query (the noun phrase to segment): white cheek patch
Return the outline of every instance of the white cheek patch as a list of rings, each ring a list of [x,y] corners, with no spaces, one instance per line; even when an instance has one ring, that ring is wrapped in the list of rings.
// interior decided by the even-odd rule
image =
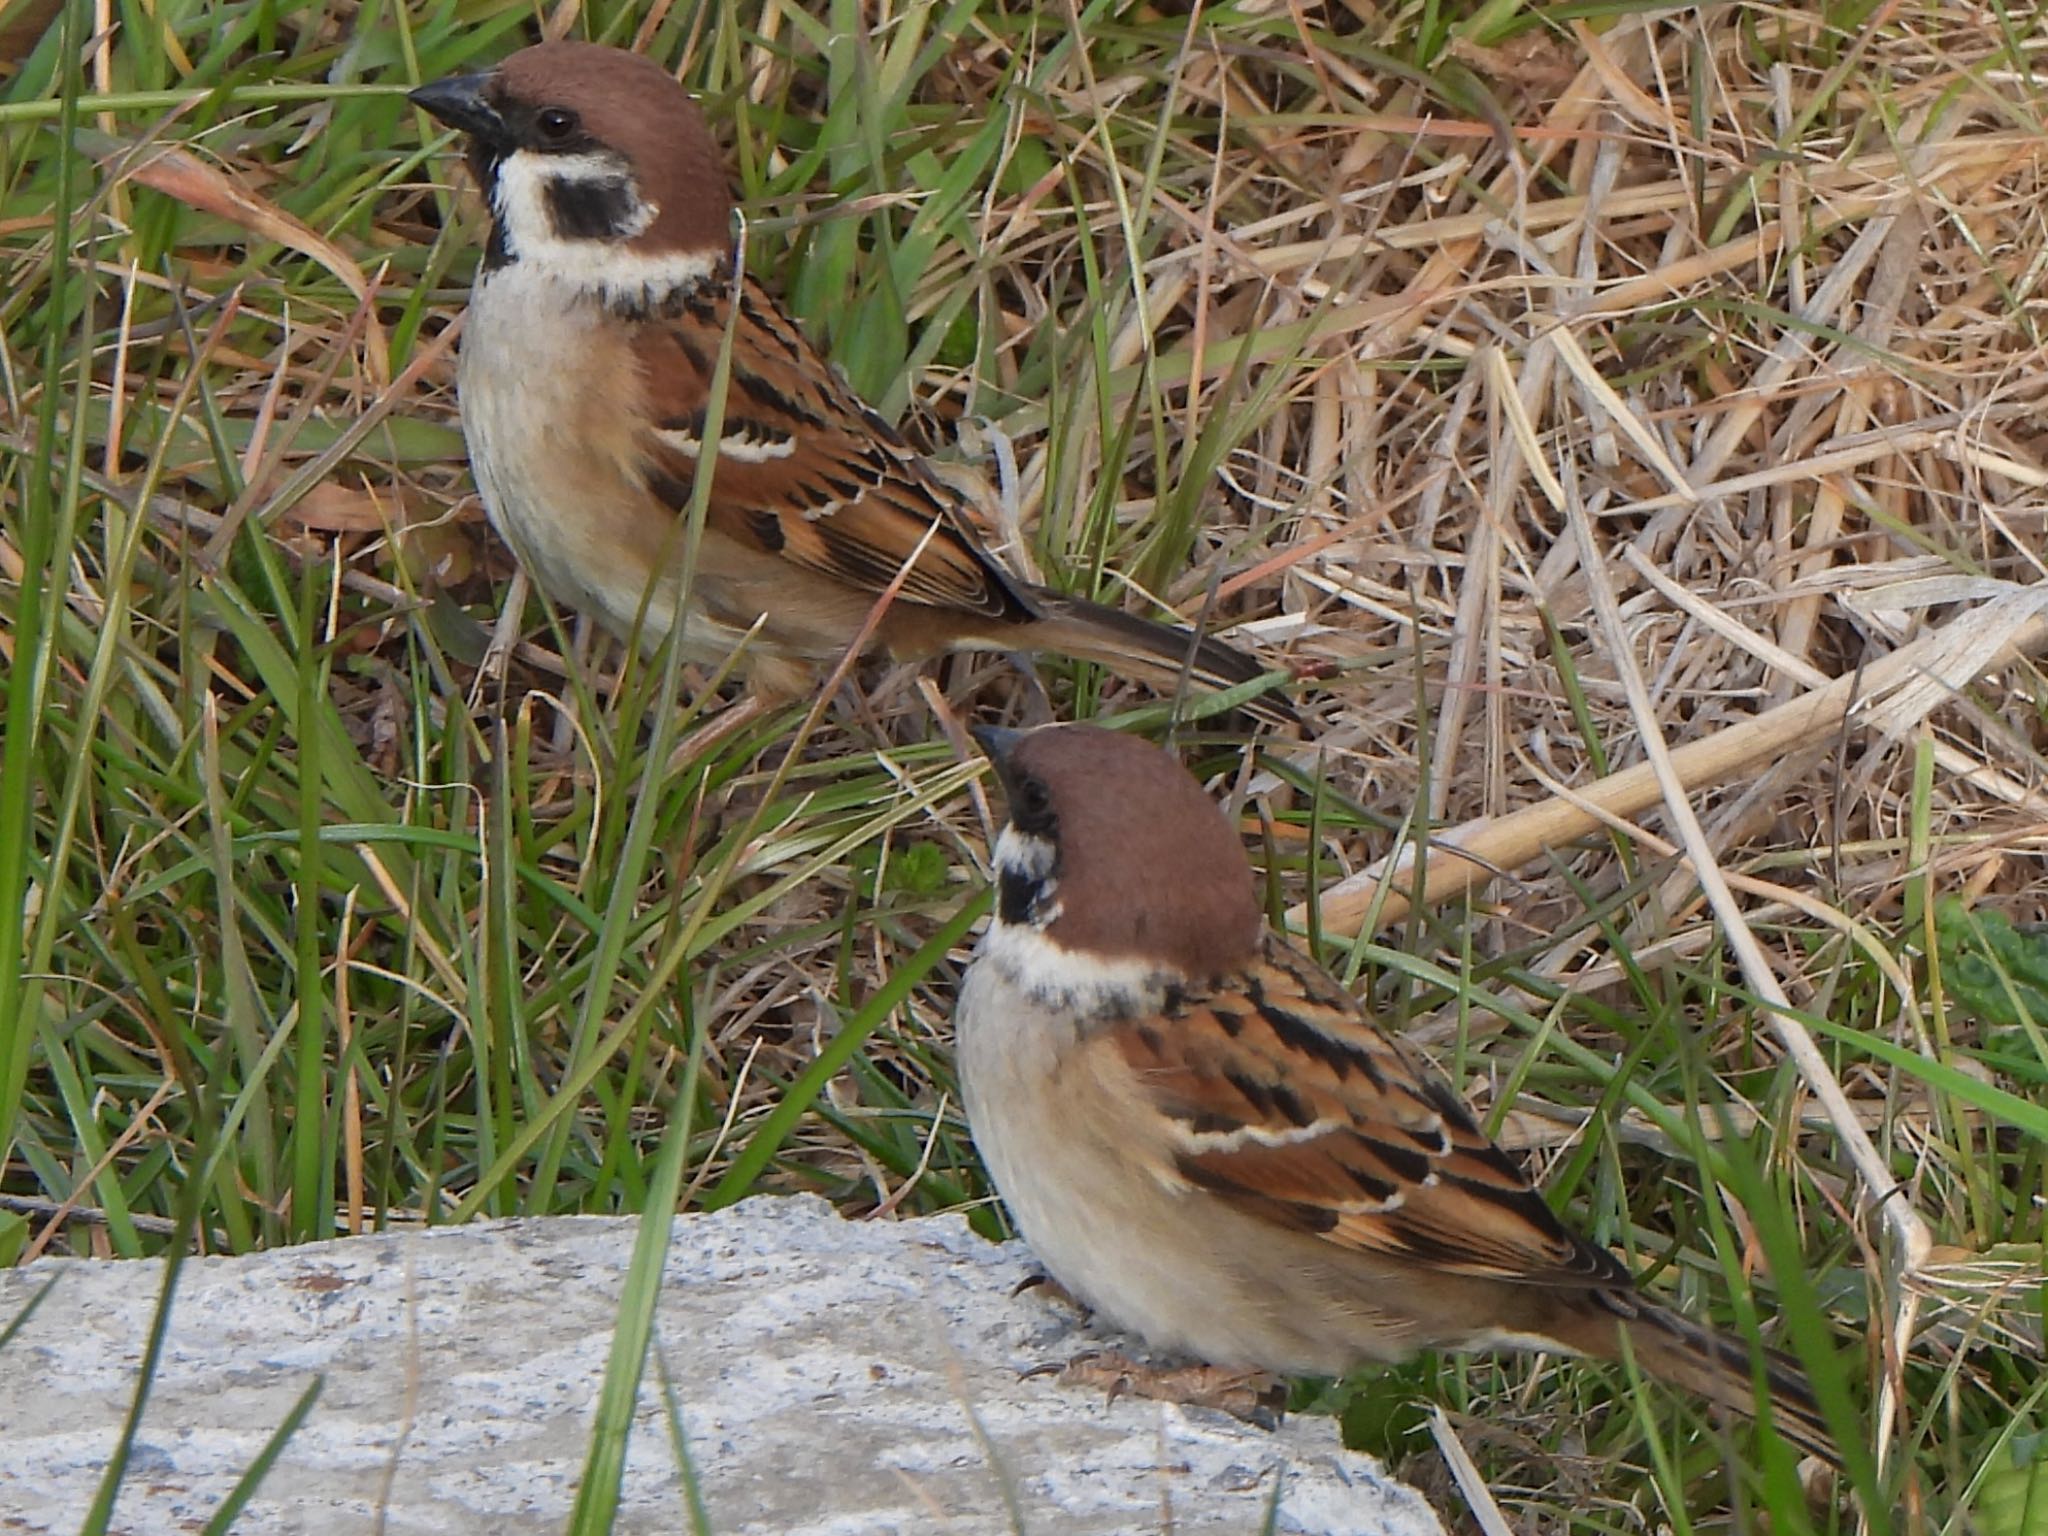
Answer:
[[[1057,850],[1050,840],[1038,835],[1021,831],[1013,824],[1006,824],[999,836],[991,859],[998,876],[1008,874],[1035,881],[1044,881],[1050,876],[1057,862]]]
[[[608,301],[637,302],[691,287],[711,277],[723,264],[723,251],[649,252],[632,250],[625,241],[650,226],[660,211],[655,204],[640,201],[623,234],[609,238],[563,238],[548,198],[549,183],[629,181],[624,163],[607,154],[545,155],[521,149],[498,164],[492,196],[493,209],[513,261],[529,274],[599,294]]]
[[[1038,1004],[1087,1019],[1157,1012],[1163,1004],[1169,978],[1150,962],[1104,956],[1062,946],[1037,927],[996,921],[987,930],[978,948],[974,964],[994,967],[1007,985],[1030,996]]]

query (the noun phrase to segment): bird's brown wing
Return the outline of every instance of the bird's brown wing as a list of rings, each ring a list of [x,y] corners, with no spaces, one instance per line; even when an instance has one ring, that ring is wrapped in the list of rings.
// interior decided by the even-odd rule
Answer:
[[[1459,1099],[1404,1048],[1379,1032],[1351,998],[1302,954],[1270,935],[1262,955],[1247,971],[1215,986],[1180,989],[1169,997],[1165,1020],[1137,1019],[1114,1026],[1098,1047],[1119,1052],[1146,1103],[1160,1115],[1175,1177],[1279,1227],[1315,1234],[1344,1248],[1401,1258],[1441,1272],[1516,1282],[1594,1288],[1629,1287],[1629,1275],[1612,1257],[1564,1228],[1518,1168],[1483,1134]]]
[[[749,280],[740,293],[733,357],[707,514],[708,525],[745,546],[867,592],[879,593],[909,564],[899,601],[997,619],[1032,617],[1024,592],[988,556],[965,521],[959,497],[934,475],[894,428],[866,406],[822,359],[772,297]],[[679,314],[645,323],[635,339],[635,354],[655,423],[645,453],[649,488],[679,511],[688,506],[700,456],[716,361],[732,308],[731,290],[720,282],[689,296]]]

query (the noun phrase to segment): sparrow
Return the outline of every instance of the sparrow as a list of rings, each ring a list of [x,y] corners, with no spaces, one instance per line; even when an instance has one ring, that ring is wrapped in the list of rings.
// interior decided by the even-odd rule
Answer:
[[[469,455],[488,517],[548,595],[655,651],[679,616],[685,658],[717,665],[758,625],[745,659],[756,691],[772,699],[799,695],[853,642],[885,588],[907,571],[870,640],[905,661],[955,649],[1054,650],[1175,688],[1185,670],[1198,685],[1221,689],[1265,675],[1262,664],[1226,643],[1025,582],[999,565],[978,538],[961,495],[889,423],[857,397],[763,285],[735,267],[732,200],[720,153],[700,109],[678,82],[650,59],[611,47],[563,40],[525,48],[488,72],[446,78],[411,91],[412,102],[467,137],[466,161],[491,211],[490,231],[463,325],[457,387]],[[683,592],[684,518],[699,473],[713,475],[691,590]],[[706,453],[715,367],[729,326],[733,353],[715,453]],[[1247,706],[1271,719],[1295,718],[1282,700]]]
[[[960,986],[955,1016],[959,1078],[974,1145],[1023,1238],[1057,1284],[1085,1306],[1155,1349],[1239,1371],[1331,1377],[1428,1349],[1536,1348],[1616,1360],[1626,1350],[1646,1372],[1746,1415],[1757,1413],[1751,1350],[1647,1299],[1620,1261],[1569,1231],[1448,1086],[1308,957],[1265,927],[1240,838],[1195,780],[1158,746],[1092,726],[1054,725],[1027,732],[976,729],[1003,785],[1008,815],[992,854],[997,909]],[[1836,1461],[1835,1446],[1797,1365],[1773,1353],[1760,1362],[1775,1428],[1803,1450]]]

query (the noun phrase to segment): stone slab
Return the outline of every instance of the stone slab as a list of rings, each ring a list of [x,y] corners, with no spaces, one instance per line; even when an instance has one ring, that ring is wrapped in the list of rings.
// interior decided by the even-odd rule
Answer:
[[[1442,1536],[1432,1511],[1367,1457],[1342,1450],[1332,1422],[1296,1416],[1272,1434],[1217,1413],[1067,1388],[1023,1372],[1105,1342],[1063,1306],[1012,1289],[1031,1271],[1021,1247],[983,1242],[958,1217],[846,1222],[815,1198],[763,1199],[674,1221],[657,1336],[628,1454],[617,1532],[689,1532],[689,1503],[659,1386],[663,1367],[674,1389],[711,1530],[730,1536],[879,1536],[896,1533],[1257,1533],[1278,1494],[1277,1532],[1355,1536]],[[547,1218],[388,1234],[188,1263],[113,1529],[145,1536],[200,1530],[312,1379],[322,1395],[234,1530],[328,1536],[560,1532],[573,1505],[636,1223],[629,1219]],[[161,1274],[160,1263],[55,1260],[0,1274],[0,1329],[50,1280],[57,1283],[23,1333],[0,1354],[0,1532],[75,1532],[131,1401]]]

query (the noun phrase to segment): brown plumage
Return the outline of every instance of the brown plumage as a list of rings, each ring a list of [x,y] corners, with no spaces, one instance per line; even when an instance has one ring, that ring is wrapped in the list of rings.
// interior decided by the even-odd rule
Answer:
[[[1616,1359],[1624,1340],[1645,1371],[1747,1415],[1756,1412],[1751,1350],[1648,1301],[1616,1258],[1570,1232],[1447,1086],[1311,960],[1262,925],[1242,844],[1196,782],[1156,746],[1087,726],[1053,726],[1031,733],[983,732],[1012,809],[996,854],[1000,909],[964,984],[957,1016],[963,1090],[974,1137],[1026,1239],[1065,1288],[1153,1343],[1222,1366],[1327,1376],[1428,1348],[1538,1347]],[[1829,1434],[1795,1363],[1771,1353],[1760,1359],[1777,1430],[1807,1451],[1833,1460]]]
[[[909,574],[872,635],[875,647],[906,659],[953,649],[1048,649],[1098,662],[1171,690],[1185,668],[1198,685],[1218,690],[1262,676],[1262,664],[1230,645],[1021,581],[983,548],[961,498],[892,427],[856,396],[760,283],[731,273],[731,198],[715,143],[690,96],[653,62],[615,49],[565,41],[522,50],[492,72],[425,85],[412,99],[468,136],[468,161],[492,208],[493,228],[466,322],[459,375],[465,428],[487,512],[547,592],[653,648],[681,615],[686,654],[716,663],[761,619],[748,656],[756,686],[771,695],[800,692],[853,640],[879,596],[907,565]],[[693,591],[681,592],[682,518],[706,452],[715,364],[729,326],[735,342]],[[1270,720],[1294,718],[1276,695],[1247,706]]]

